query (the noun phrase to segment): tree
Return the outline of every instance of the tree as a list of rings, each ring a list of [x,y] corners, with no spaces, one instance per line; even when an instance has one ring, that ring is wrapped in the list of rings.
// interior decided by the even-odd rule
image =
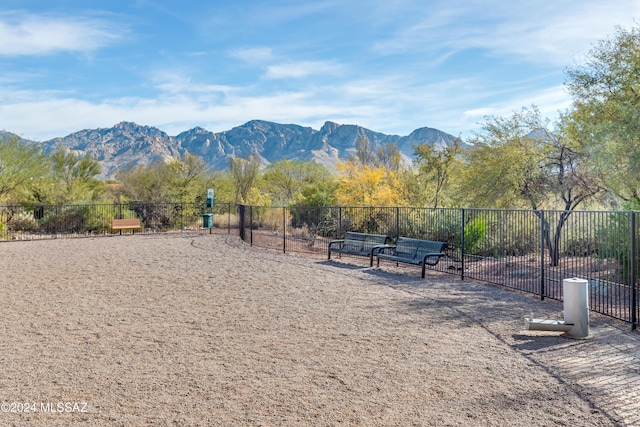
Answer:
[[[403,166],[403,161],[402,156],[398,148],[397,143],[393,142],[389,142],[377,148],[376,152],[377,164],[383,166],[388,169],[392,171],[397,172],[401,170]]]
[[[55,203],[64,203],[72,201],[96,200],[105,190],[104,182],[95,177],[101,173],[100,163],[88,154],[82,157],[73,151],[68,151],[60,147],[50,155],[50,161],[53,181],[54,185],[57,189],[54,193]]]
[[[359,163],[363,165],[374,165],[376,161],[375,156],[375,148],[373,143],[363,134],[356,142],[355,146],[356,150],[356,158]]]
[[[339,204],[347,206],[396,206],[402,204],[399,190],[398,175],[382,166],[361,166],[353,158],[346,162],[338,164],[338,169],[341,173],[336,191],[336,198]]]
[[[439,150],[434,145],[423,142],[414,147],[414,164],[417,170],[418,180],[425,190],[429,192],[428,196],[433,207],[439,207],[443,191],[448,182],[452,172],[457,165],[461,153],[460,144],[457,140],[451,144],[446,146]]]
[[[164,184],[169,181],[170,171],[167,165],[164,161],[158,161],[148,165],[137,165],[129,166],[119,170],[116,175],[116,179],[122,184],[125,193],[132,201],[151,203],[163,203],[171,200],[171,195],[168,187]]]
[[[308,184],[305,186],[292,204],[298,206],[333,206],[337,204],[336,194],[336,190],[338,186],[338,182],[333,178],[323,181],[321,181],[315,184]]]
[[[206,188],[213,188],[215,191],[215,197],[216,203],[220,201],[225,202],[233,201],[235,192],[234,185],[228,171],[212,171],[208,176]]]
[[[509,117],[486,117],[481,131],[468,140],[469,146],[465,152],[466,162],[462,190],[467,196],[467,201],[473,206],[503,208],[526,208],[539,209],[547,197],[547,181],[545,171],[541,166],[544,162],[545,153],[542,134],[547,135],[545,124],[537,109],[523,109],[519,112],[515,112]]]
[[[206,187],[207,175],[207,170],[206,163],[198,156],[187,153],[180,159],[176,159],[172,160],[167,163],[168,172],[167,193],[170,195],[171,201],[177,201],[189,203],[194,203],[205,197],[204,188]]]
[[[627,31],[619,27],[613,39],[600,41],[590,52],[585,65],[568,69],[566,85],[574,99],[573,110],[571,114],[573,134],[579,139],[590,156],[593,166],[602,176],[608,189],[625,201],[637,205],[640,201],[640,28],[633,28]]]
[[[555,133],[550,130],[534,106],[531,110],[525,108],[509,117],[489,117],[483,127],[483,131],[470,141],[471,146],[466,153],[467,161],[463,189],[476,206],[481,202],[486,206],[504,208],[531,208],[543,220],[545,239],[552,265],[557,265],[559,258],[559,246],[560,232],[573,210],[600,191],[599,181],[589,172],[587,155],[580,151],[580,146],[563,122],[559,124]],[[552,235],[550,222],[539,209],[561,209]]]
[[[262,180],[266,191],[271,195],[271,199],[276,203],[282,205],[287,205],[297,200],[303,191],[308,186],[321,186],[325,181],[333,179],[331,173],[328,168],[312,161],[283,159],[268,165],[262,173]]]
[[[258,156],[255,151],[250,159],[246,159],[235,157],[229,159],[229,173],[234,185],[234,203],[245,203],[250,190],[254,185],[258,176],[260,164]]]
[[[203,202],[206,195],[205,189],[210,185],[211,178],[207,171],[206,163],[198,156],[188,153],[181,158],[167,161],[160,160],[148,165],[139,165],[123,169],[118,172],[116,177],[122,184],[126,193],[132,200],[150,203],[162,203],[173,202],[194,203]]]
[[[380,166],[393,171],[397,172],[401,170],[403,166],[402,156],[398,148],[397,143],[393,142],[388,142],[379,146],[372,142],[363,134],[355,143],[356,155],[352,160],[363,166],[375,167]]]
[[[33,181],[38,179],[46,174],[46,163],[44,155],[39,147],[34,144],[22,143],[18,137],[4,137],[0,139],[0,201],[12,198],[20,198],[20,194],[26,192],[31,186]]]

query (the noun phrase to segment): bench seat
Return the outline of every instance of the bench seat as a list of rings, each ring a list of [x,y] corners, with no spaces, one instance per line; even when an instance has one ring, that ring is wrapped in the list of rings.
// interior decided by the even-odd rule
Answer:
[[[328,249],[328,259],[331,259],[331,252],[342,253],[363,256],[368,256],[370,260],[370,266],[373,266],[373,258],[374,250],[389,243],[391,239],[388,235],[372,234],[353,232],[346,232],[344,239],[333,240],[329,242]]]
[[[434,266],[439,262],[440,258],[446,255],[444,252],[447,247],[447,243],[403,237],[399,237],[394,245],[385,245],[375,249],[373,255],[377,257],[377,266],[379,267],[380,263],[380,259],[384,259],[399,262],[413,264],[422,266],[422,278],[425,278],[425,273],[426,265]]]

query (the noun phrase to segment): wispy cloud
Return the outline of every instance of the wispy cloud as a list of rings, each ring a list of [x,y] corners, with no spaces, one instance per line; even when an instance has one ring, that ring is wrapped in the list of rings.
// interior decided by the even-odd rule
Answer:
[[[291,62],[273,65],[268,66],[264,77],[268,79],[276,79],[299,78],[307,77],[311,75],[318,75],[337,74],[341,72],[342,66],[334,62],[328,61],[300,61],[296,62]]]
[[[152,81],[155,88],[160,91],[161,96],[173,95],[182,93],[189,94],[196,94],[201,97],[207,97],[213,94],[227,94],[231,93],[237,89],[230,85],[209,84],[195,81],[187,74],[181,74],[177,72],[164,70],[153,73]]]
[[[246,1],[208,5],[144,0],[133,6],[119,2],[104,4],[108,12],[70,10],[63,4],[43,7],[0,13],[0,53],[3,69],[0,79],[0,126],[31,139],[45,140],[85,128],[104,127],[125,120],[157,127],[173,135],[198,125],[219,132],[255,118],[318,128],[327,120],[360,125],[384,133],[404,135],[419,127],[427,126],[465,137],[488,115],[508,115],[524,106],[535,105],[550,119],[572,102],[562,86],[563,69],[589,50],[591,44],[610,37],[617,26],[632,27],[634,16],[640,16],[640,1],[558,0],[554,2],[491,0],[398,0],[392,3],[380,0],[303,0]],[[88,55],[53,55],[68,52]],[[117,44],[118,50],[105,48]]]
[[[495,57],[508,57],[516,55],[531,62],[565,66],[570,65],[577,55],[586,53],[594,40],[607,38],[613,33],[614,25],[633,26],[635,17],[640,16],[640,3],[635,0],[621,0],[614,2],[604,2],[597,0],[584,0],[578,5],[572,1],[541,2],[529,0],[507,3],[498,0],[479,2],[458,2],[446,0],[438,1],[433,14],[426,10],[406,26],[400,26],[387,37],[373,42],[372,49],[378,53],[391,54],[402,52],[457,52],[473,49],[481,49]]]
[[[273,59],[273,53],[271,48],[265,47],[256,47],[254,48],[237,49],[230,52],[230,56],[234,57],[243,61],[249,64],[260,64],[264,63]]]
[[[103,19],[87,16],[70,16],[42,15],[18,11],[0,12],[0,55],[17,56],[42,55],[65,51],[78,52],[91,51],[118,41],[122,38],[125,32],[121,23],[117,24]]]

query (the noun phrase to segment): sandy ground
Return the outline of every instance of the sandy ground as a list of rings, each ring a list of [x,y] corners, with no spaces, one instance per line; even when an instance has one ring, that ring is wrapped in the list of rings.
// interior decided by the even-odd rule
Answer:
[[[523,317],[531,312],[561,317],[562,305],[437,273],[421,280],[419,269],[369,268],[365,258],[345,258],[329,261],[276,253],[244,245],[235,237],[222,235],[166,234],[0,243],[0,406],[0,425],[92,425],[141,426],[146,425],[267,426],[640,426],[640,340],[628,325],[592,316],[592,340],[573,340],[545,332],[523,331]]]

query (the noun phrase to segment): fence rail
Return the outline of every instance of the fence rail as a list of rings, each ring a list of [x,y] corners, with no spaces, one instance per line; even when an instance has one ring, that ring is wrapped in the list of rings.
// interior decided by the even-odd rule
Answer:
[[[0,206],[0,240],[17,240],[80,237],[112,234],[111,221],[115,218],[139,218],[142,225],[141,234],[184,230],[236,234],[249,244],[285,252],[297,252],[326,257],[329,241],[343,237],[346,231],[386,234],[394,238],[401,236],[448,242],[447,257],[430,269],[467,278],[496,284],[549,299],[562,300],[562,280],[569,277],[580,277],[588,280],[590,285],[590,310],[630,323],[636,329],[639,314],[638,277],[638,211],[543,211],[476,209],[436,209],[401,207],[266,207],[218,203],[210,210],[199,204],[179,203],[125,203],[52,206]],[[206,228],[202,218],[205,213],[214,213],[214,229]]]

